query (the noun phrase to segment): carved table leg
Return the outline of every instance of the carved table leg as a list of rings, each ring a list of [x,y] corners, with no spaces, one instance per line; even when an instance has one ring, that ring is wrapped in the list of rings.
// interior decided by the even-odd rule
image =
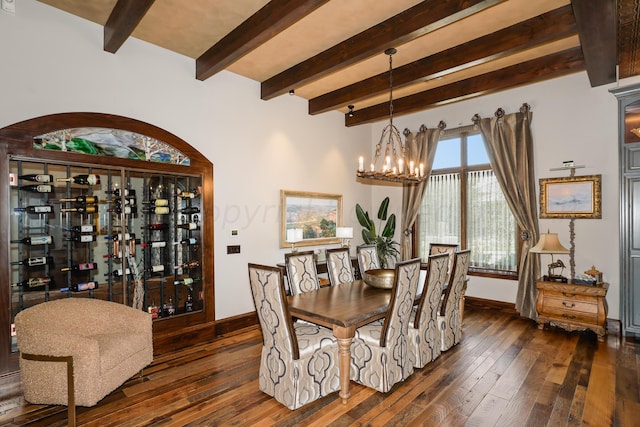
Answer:
[[[350,374],[350,364],[351,358],[350,347],[352,340],[355,335],[355,327],[346,327],[334,326],[333,331],[334,335],[337,339],[339,348],[339,359],[340,379],[341,389],[339,393],[343,403],[346,404],[350,394],[349,390]]]

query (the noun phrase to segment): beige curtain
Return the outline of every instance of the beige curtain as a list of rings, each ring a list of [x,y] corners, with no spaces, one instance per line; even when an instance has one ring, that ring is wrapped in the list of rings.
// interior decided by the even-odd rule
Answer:
[[[413,159],[424,165],[424,172],[426,176],[430,176],[438,140],[446,126],[442,120],[437,129],[428,129],[423,124],[420,128],[418,133],[414,134],[407,130],[404,131],[406,142],[407,157]],[[406,260],[412,257],[412,245],[413,239],[412,232],[412,228],[417,216],[422,198],[428,182],[428,179],[418,184],[403,184],[402,211],[402,221],[401,228],[402,232],[401,243],[401,259]]]
[[[536,303],[537,296],[536,279],[536,271],[539,271],[539,261],[537,257],[529,255],[529,249],[538,240],[539,232],[534,167],[533,144],[530,125],[532,117],[529,105],[524,103],[519,113],[505,115],[503,110],[499,109],[493,118],[480,119],[479,122],[485,145],[493,170],[500,184],[508,204],[519,226],[523,230],[522,237],[524,241],[519,266],[519,277],[516,301],[516,308],[522,316],[537,320]]]

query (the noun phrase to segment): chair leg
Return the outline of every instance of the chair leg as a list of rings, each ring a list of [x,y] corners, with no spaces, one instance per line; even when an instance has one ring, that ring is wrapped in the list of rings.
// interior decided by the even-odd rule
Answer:
[[[27,360],[51,362],[66,362],[67,366],[67,377],[68,399],[67,405],[68,407],[68,427],[76,427],[76,417],[75,396],[74,381],[73,360],[73,356],[52,356],[21,353],[21,357]]]

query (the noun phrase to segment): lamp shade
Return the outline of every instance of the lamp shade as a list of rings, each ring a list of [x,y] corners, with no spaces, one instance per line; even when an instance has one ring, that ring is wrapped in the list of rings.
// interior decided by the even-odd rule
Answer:
[[[559,241],[557,233],[551,233],[541,233],[539,240],[535,246],[530,249],[530,252],[536,253],[551,254],[568,254],[570,253],[569,249],[565,248]]]
[[[286,232],[286,242],[291,243],[295,243],[303,240],[303,229],[299,228],[294,228],[296,229],[287,229]]]
[[[351,227],[337,227],[336,230],[336,237],[338,238],[349,239],[353,238],[353,228]]]

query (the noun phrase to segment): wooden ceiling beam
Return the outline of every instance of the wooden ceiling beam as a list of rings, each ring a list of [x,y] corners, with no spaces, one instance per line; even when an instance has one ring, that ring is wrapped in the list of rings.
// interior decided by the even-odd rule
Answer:
[[[577,30],[571,6],[567,5],[493,33],[418,60],[393,70],[393,87],[397,88],[429,80],[475,66],[547,43],[565,38],[576,34]],[[309,102],[309,114],[317,114],[333,110],[385,92],[389,90],[389,75],[388,71],[308,100]]]
[[[616,81],[617,50],[616,25],[616,0],[572,0],[571,4],[573,8],[583,52],[587,73],[592,87],[608,84]]]
[[[146,13],[153,4],[155,0],[118,0],[111,13],[104,27],[104,50],[111,53],[116,53],[135,29]]]
[[[196,79],[204,80],[221,71],[248,53],[272,38],[282,31],[294,24],[327,2],[329,0],[272,0],[196,59]]]
[[[545,56],[457,82],[397,99],[393,101],[393,107],[394,116],[407,114],[499,91],[566,75],[584,70],[585,66],[581,48],[575,47],[558,53]],[[389,103],[382,103],[353,112],[353,116],[345,115],[345,126],[352,126],[380,121],[389,118]]]
[[[440,0],[425,0],[417,5],[362,32],[288,69],[272,77],[261,83],[261,99],[268,100],[315,80],[367,58],[383,52],[385,48],[400,45],[462,19],[480,11],[493,6],[506,0],[452,0],[444,2]]]

